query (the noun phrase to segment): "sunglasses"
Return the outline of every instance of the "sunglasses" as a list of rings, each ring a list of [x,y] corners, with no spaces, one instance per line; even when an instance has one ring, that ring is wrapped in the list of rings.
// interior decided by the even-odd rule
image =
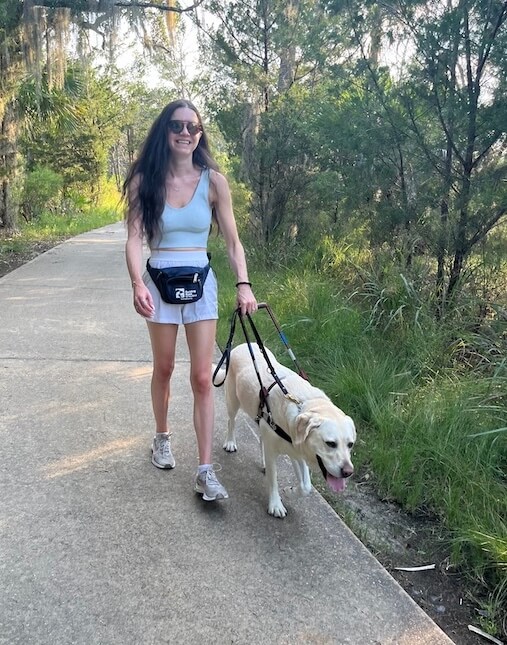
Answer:
[[[186,125],[189,135],[193,136],[202,131],[202,127],[200,124],[191,122],[176,120],[170,120],[168,123],[168,127],[171,132],[175,134],[180,134]]]

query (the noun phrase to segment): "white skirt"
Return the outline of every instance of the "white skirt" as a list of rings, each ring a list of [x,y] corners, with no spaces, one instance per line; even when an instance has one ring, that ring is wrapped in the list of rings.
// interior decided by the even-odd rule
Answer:
[[[184,325],[204,320],[218,320],[218,309],[217,282],[213,271],[210,267],[204,286],[202,298],[195,302],[181,305],[177,304],[170,304],[163,301],[158,290],[147,271],[143,275],[143,280],[151,295],[153,300],[155,311],[154,315],[146,320],[150,322],[168,324]],[[153,251],[150,260],[150,265],[154,268],[160,268],[182,266],[193,266],[204,267],[209,261],[205,251]]]

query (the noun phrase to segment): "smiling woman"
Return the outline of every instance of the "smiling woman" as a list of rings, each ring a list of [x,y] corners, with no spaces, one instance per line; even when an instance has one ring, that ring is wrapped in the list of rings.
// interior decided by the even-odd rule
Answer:
[[[127,206],[128,238],[126,248],[127,265],[133,288],[133,301],[136,312],[146,320],[153,352],[153,370],[151,391],[156,430],[152,446],[152,462],[157,468],[170,469],[175,467],[167,419],[171,376],[174,368],[176,340],[179,324],[184,325],[190,356],[190,379],[194,399],[193,414],[199,461],[194,488],[207,501],[228,498],[228,493],[217,479],[211,457],[214,411],[214,403],[211,383],[212,365],[218,309],[217,283],[207,255],[207,244],[212,219],[216,220],[225,239],[229,261],[238,282],[237,305],[243,313],[253,313],[258,307],[249,282],[244,250],[238,236],[228,184],[210,153],[207,137],[198,110],[187,100],[178,100],[167,105],[153,124],[137,159],[132,166],[124,184],[123,193]],[[144,238],[150,248],[149,270],[143,273],[142,260]],[[186,276],[177,289],[166,288],[169,280]]]

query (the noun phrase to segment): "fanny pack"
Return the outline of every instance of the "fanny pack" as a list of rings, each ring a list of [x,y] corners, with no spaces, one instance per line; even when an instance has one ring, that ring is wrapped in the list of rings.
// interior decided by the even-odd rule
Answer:
[[[210,268],[210,263],[203,267],[184,266],[180,267],[168,267],[159,269],[151,267],[148,259],[146,267],[149,274],[160,293],[161,297],[166,303],[173,304],[188,304],[198,301],[203,295],[204,284]]]

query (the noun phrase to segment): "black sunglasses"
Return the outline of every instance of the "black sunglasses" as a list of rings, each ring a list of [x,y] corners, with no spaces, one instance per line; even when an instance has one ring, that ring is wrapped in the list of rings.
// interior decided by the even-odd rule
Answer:
[[[189,135],[193,136],[202,131],[202,127],[200,124],[186,121],[174,120],[170,120],[168,123],[168,127],[171,132],[175,134],[180,134],[186,125]]]

